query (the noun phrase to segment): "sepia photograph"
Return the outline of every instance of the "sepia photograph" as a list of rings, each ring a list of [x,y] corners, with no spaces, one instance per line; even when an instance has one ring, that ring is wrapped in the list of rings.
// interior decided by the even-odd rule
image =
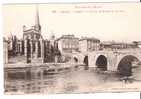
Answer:
[[[3,68],[4,80],[4,94],[8,95],[41,94],[73,94],[71,93],[80,94],[86,93],[107,92],[141,92],[141,3],[47,3],[41,4],[2,4],[3,30],[3,58],[4,64]]]

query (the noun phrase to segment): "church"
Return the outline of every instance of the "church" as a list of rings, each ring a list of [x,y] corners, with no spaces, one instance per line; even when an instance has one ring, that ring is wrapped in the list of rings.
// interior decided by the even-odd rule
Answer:
[[[59,62],[59,58],[61,55],[59,50],[58,49],[58,45],[56,41],[55,40],[55,36],[53,35],[51,36],[51,40],[44,40],[41,33],[41,27],[39,17],[39,12],[37,6],[36,8],[35,23],[34,25],[27,29],[27,28],[24,24],[23,29],[23,38],[20,40],[18,40],[18,39],[14,41],[12,40],[13,44],[12,42],[12,47],[10,52],[11,52],[15,53],[10,55],[16,56],[20,56],[18,55],[25,57],[22,59],[24,59],[26,63],[38,63],[55,62]]]
[[[44,43],[41,33],[41,27],[39,19],[39,13],[37,8],[36,10],[35,23],[36,24],[29,29],[26,29],[26,27],[24,24],[23,29],[23,33],[24,49],[24,54],[26,58],[27,56],[27,63],[33,61],[31,62],[36,61],[38,61],[35,59],[41,60],[39,61],[43,62],[44,54]]]

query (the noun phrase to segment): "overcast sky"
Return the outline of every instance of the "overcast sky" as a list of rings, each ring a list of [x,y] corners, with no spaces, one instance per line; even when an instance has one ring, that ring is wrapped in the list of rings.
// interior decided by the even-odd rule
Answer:
[[[40,22],[42,29],[42,34],[44,38],[49,38],[52,33],[57,37],[59,37],[64,34],[73,34],[77,37],[85,36],[98,38],[103,41],[111,40],[122,41],[126,42],[127,41],[132,41],[136,40],[141,41],[141,4],[137,3],[114,3],[116,4],[108,3],[104,3],[106,4],[98,3],[86,4],[82,3],[84,4],[42,4],[38,5],[39,12]],[[28,5],[3,5],[3,28],[4,36],[8,36],[11,33],[17,35],[21,39],[23,34],[22,30],[22,26],[25,25],[29,28],[34,25],[35,21],[35,19],[36,5],[32,4]]]

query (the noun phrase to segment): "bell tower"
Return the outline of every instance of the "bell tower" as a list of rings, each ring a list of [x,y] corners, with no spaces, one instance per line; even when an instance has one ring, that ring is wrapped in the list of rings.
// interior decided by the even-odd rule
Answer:
[[[37,30],[40,34],[41,32],[41,27],[39,17],[39,13],[38,9],[39,11],[38,6],[36,6],[36,10],[35,21],[35,30]]]
[[[33,26],[30,27],[32,28],[27,29],[25,25],[23,27],[23,38],[25,39],[29,38],[27,39],[38,40],[41,38],[42,38],[41,33],[41,27],[39,17],[39,13],[38,9],[39,11],[37,4],[36,6],[36,10],[35,13],[36,11],[35,16],[35,22]]]
[[[39,13],[38,9],[39,11],[37,4],[35,10],[35,22],[33,26],[30,27],[32,28],[26,28],[25,24],[23,27],[23,32],[24,48],[24,54],[27,58],[27,63],[30,62],[36,62],[37,60],[34,61],[34,59],[38,59],[40,58],[42,62],[44,51],[43,53],[44,49],[43,51],[44,47],[43,40],[41,33],[41,27],[39,17]]]

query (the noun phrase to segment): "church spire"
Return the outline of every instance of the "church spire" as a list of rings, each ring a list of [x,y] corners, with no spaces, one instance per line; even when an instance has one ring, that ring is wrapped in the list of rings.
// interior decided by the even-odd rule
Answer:
[[[36,5],[36,10],[35,23],[35,29],[40,32],[41,30],[41,28],[39,18],[39,10],[38,12],[39,8],[38,10],[38,5]]]

